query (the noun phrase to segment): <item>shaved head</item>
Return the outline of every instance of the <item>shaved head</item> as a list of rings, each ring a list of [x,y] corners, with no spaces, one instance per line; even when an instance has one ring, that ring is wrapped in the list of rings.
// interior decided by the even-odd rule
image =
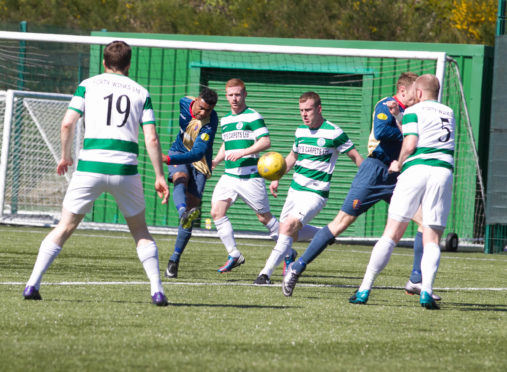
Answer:
[[[440,88],[440,84],[438,78],[434,75],[430,74],[426,74],[418,77],[415,82],[415,89],[419,89],[424,91],[426,96],[431,99],[438,99],[439,92]]]

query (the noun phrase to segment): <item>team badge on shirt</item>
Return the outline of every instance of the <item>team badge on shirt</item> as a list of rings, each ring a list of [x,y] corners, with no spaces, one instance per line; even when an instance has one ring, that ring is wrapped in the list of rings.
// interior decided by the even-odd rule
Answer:
[[[317,141],[317,145],[321,147],[323,147],[324,146],[326,142],[324,138],[319,138]]]
[[[239,130],[241,130],[242,129],[244,124],[242,122],[238,122],[236,125],[236,129]]]
[[[379,113],[377,116],[378,119],[383,120],[387,120],[388,117],[387,116],[385,113]]]

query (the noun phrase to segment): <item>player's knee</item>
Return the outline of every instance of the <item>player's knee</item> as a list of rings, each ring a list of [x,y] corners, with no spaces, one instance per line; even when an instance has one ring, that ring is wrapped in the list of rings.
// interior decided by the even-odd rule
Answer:
[[[172,181],[174,185],[180,184],[184,184],[187,185],[188,183],[188,174],[187,174],[183,172],[177,172],[172,175]]]
[[[331,232],[332,233],[336,236],[340,234],[348,228],[357,218],[357,216],[354,216],[347,213],[341,210],[333,221],[329,223],[328,227]]]
[[[212,219],[215,221],[225,216],[225,213],[222,213],[222,212],[212,208],[210,212]]]

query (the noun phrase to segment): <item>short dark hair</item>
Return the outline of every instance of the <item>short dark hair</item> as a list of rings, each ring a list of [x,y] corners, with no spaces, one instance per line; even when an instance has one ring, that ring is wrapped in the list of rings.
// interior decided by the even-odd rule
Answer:
[[[216,105],[218,98],[217,92],[207,87],[203,87],[199,95],[199,97],[203,99],[208,105]]]
[[[303,93],[300,97],[299,100],[300,103],[305,102],[310,99],[314,100],[314,103],[315,107],[321,105],[321,100],[320,96],[316,93],[312,91],[311,91]]]
[[[126,73],[130,65],[131,61],[132,50],[128,44],[122,41],[114,41],[106,45],[104,52],[104,62],[107,67],[113,70],[117,70]]]

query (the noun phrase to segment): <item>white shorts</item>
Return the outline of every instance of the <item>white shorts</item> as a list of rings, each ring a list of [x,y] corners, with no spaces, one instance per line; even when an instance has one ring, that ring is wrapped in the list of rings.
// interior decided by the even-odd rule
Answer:
[[[142,185],[140,175],[108,175],[96,173],[75,171],[73,175],[66,193],[63,203],[63,207],[74,214],[85,214],[90,211],[94,202],[102,193],[107,192],[111,194],[115,199],[118,206],[124,217],[131,217],[137,215],[145,209],[145,205],[144,194]]]
[[[289,215],[300,221],[303,226],[309,223],[325,206],[327,202],[327,199],[313,192],[305,191],[299,191],[289,188],[289,190],[280,217],[280,222],[283,222]]]
[[[251,178],[238,178],[223,174],[216,185],[213,192],[212,199],[212,203],[231,199],[233,204],[239,196],[249,207],[259,214],[270,212],[270,207],[264,179],[259,177]]]
[[[409,168],[400,175],[395,188],[393,194],[389,208],[389,217],[397,221],[404,222],[410,221],[415,214],[420,204],[422,208],[423,226],[438,229],[444,229],[446,225],[452,199],[452,189],[453,177],[452,170],[446,168],[424,165],[416,165]]]

